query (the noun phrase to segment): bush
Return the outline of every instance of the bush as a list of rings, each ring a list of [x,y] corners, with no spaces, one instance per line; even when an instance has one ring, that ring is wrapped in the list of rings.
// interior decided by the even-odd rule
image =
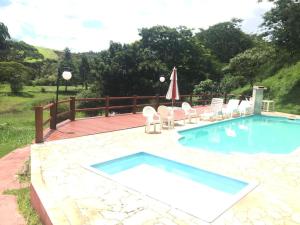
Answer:
[[[82,101],[77,104],[77,108],[93,108],[100,107],[100,105],[98,101]],[[93,98],[100,97],[95,93],[90,90],[83,90],[75,97],[80,98]],[[87,116],[97,116],[99,114],[100,110],[96,110],[94,111],[86,111],[83,113]]]
[[[10,86],[12,94],[13,93],[19,93],[23,88],[23,84],[20,82],[14,82],[16,83],[11,83]]]
[[[58,104],[57,112],[58,114],[60,113],[69,111],[69,104],[67,103],[61,103],[63,104]],[[69,119],[69,115],[67,113],[66,115],[60,116],[57,117],[57,123],[59,123],[68,119]]]
[[[246,80],[243,76],[239,76],[225,75],[221,81],[220,84],[220,89],[225,93],[229,93],[233,90],[243,86],[245,85],[247,81]]]
[[[52,84],[52,86],[56,85],[56,77],[54,76],[50,76],[48,77],[44,77],[36,79],[32,82],[33,85],[36,86],[34,85],[39,86],[49,86],[47,85],[51,86]]]
[[[207,80],[202,81],[197,85],[195,85],[193,92],[195,94],[210,93],[208,92],[212,93],[216,93],[220,91],[219,90],[217,83],[209,79],[205,79]]]
[[[28,82],[29,78],[29,74],[31,73],[31,69],[27,67],[20,63],[14,62],[0,62],[0,82],[7,82],[10,84],[11,90],[13,93],[17,93],[21,91],[23,87],[24,83]]]

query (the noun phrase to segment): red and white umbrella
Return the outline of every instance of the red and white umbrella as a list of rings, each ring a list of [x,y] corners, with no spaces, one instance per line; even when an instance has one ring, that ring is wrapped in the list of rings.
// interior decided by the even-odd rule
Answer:
[[[173,107],[173,103],[175,100],[179,100],[179,94],[177,80],[177,69],[174,67],[171,75],[170,78],[171,81],[170,84],[166,97],[166,99],[172,99],[172,105]]]

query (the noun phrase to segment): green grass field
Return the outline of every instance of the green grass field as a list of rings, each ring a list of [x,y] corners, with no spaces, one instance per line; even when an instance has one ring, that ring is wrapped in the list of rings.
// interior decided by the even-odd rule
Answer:
[[[19,147],[32,143],[35,136],[34,117],[34,106],[47,104],[55,99],[56,93],[56,86],[47,86],[43,87],[39,86],[34,87],[30,86],[26,86],[23,91],[23,92],[18,95],[13,95],[9,93],[9,89],[8,85],[0,85],[0,157],[4,156],[11,151]],[[67,87],[70,92],[64,93],[64,88],[60,87],[59,99],[66,99],[70,96],[74,96],[74,92],[75,93],[81,89],[81,87]],[[50,113],[46,111],[43,118],[48,118]],[[45,88],[45,92],[41,92],[41,88]]]

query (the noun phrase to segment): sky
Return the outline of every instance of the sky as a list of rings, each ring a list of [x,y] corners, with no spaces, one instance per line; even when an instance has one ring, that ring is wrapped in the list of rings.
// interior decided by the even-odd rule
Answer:
[[[233,18],[238,18],[243,19],[242,30],[248,33],[257,33],[259,30],[258,26],[262,23],[262,15],[271,8],[272,4],[267,1],[260,3],[255,0],[0,0],[0,21],[6,25],[12,38],[24,41],[29,44],[50,48],[58,50],[62,50],[67,47],[73,52],[79,52],[92,51],[97,52],[108,48],[110,41],[125,43],[131,43],[141,38],[138,34],[138,29],[146,27],[147,28],[157,25],[165,25],[171,27],[186,26],[196,31],[200,28],[206,29],[214,24],[231,20]]]

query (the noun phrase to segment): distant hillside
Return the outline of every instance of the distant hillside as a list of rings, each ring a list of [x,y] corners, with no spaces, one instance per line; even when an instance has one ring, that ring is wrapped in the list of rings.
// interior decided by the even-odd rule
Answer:
[[[38,52],[44,56],[44,59],[57,60],[58,60],[59,57],[58,56],[54,50],[52,49],[41,47],[35,46],[35,47],[38,51]]]

